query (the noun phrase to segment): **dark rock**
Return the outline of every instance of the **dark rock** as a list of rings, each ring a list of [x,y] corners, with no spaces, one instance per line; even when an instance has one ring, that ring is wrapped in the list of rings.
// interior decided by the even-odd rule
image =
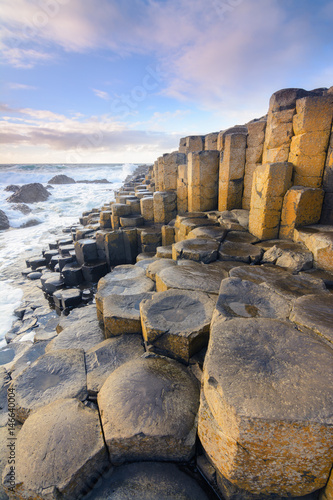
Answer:
[[[31,183],[29,184],[23,185],[20,189],[8,198],[7,197],[7,201],[15,203],[18,202],[28,203],[32,203],[46,201],[50,195],[50,194],[42,184],[38,183]]]
[[[63,291],[59,293],[61,293],[61,305],[63,309],[67,309],[66,308],[78,306],[81,302],[81,294],[80,290],[76,289],[68,289]]]
[[[48,182],[48,184],[56,184],[54,185],[61,184],[74,184],[76,181],[70,177],[67,177],[69,176],[62,174],[60,174],[53,177]]]
[[[35,226],[41,224],[41,221],[37,219],[30,219],[24,223],[21,226],[20,224],[20,228],[26,228]]]
[[[0,230],[4,230],[9,228],[9,221],[7,215],[1,209],[0,212]]]
[[[11,207],[15,210],[17,210],[21,212],[25,215],[29,214],[31,211],[31,210],[28,205],[27,205],[23,203],[17,203],[19,204],[15,204]]]
[[[65,265],[62,269],[62,275],[66,286],[76,286],[81,284],[84,280],[81,266],[79,264],[75,263],[70,263]]]
[[[108,270],[106,262],[103,262],[97,261],[95,262],[85,263],[82,267],[82,271],[85,282],[86,281],[90,283],[96,283],[103,277],[107,274]]]
[[[96,261],[98,258],[97,248],[96,241],[92,239],[81,239],[75,243],[75,251],[77,260],[80,265],[91,262]]]
[[[18,191],[20,188],[20,186],[16,185],[9,185],[3,190],[9,192],[14,192],[14,193]]]
[[[44,257],[34,256],[36,257],[32,257],[26,260],[27,267],[31,267],[31,268],[33,271],[37,269],[39,267],[46,265],[47,263],[46,259]]]
[[[96,184],[102,184],[107,183],[109,184],[113,182],[111,182],[104,178],[105,179],[91,180],[81,180],[75,181],[78,183]]]
[[[28,279],[32,280],[36,280],[41,278],[42,274],[43,273],[35,271],[30,273],[27,276]]]

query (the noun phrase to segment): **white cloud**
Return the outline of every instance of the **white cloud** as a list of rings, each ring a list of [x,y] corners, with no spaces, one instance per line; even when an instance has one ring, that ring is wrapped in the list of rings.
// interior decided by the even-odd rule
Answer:
[[[108,93],[107,92],[96,89],[92,89],[95,95],[100,98],[104,100],[110,100],[110,97]]]
[[[25,84],[10,82],[6,86],[12,90],[37,90],[37,87]]]

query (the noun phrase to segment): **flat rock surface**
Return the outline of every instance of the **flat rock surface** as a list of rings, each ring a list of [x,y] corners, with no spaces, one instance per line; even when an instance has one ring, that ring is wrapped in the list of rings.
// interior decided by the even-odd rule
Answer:
[[[333,296],[331,293],[326,295],[308,295],[298,298],[294,303],[290,319],[297,324],[313,330],[330,342],[333,343]]]
[[[255,283],[237,278],[227,278],[222,281],[216,306],[214,317],[219,316],[228,319],[238,317],[249,318],[254,317],[286,319],[289,315],[290,311],[290,305],[284,298],[263,286]]]
[[[225,241],[240,243],[246,243],[251,244],[255,243],[259,241],[257,237],[247,232],[241,231],[229,231],[226,236]],[[261,246],[261,244],[258,245]]]
[[[109,479],[104,481],[102,485],[94,490],[91,497],[95,500],[183,500],[207,500],[209,499],[193,478],[182,472],[173,464],[153,462],[146,462],[142,463],[134,463],[115,468]]]
[[[182,290],[167,290],[167,291],[154,294],[152,298],[141,302],[140,306],[143,336],[146,341],[169,356],[188,362],[190,357],[208,343],[209,327],[216,302],[203,292],[198,292]]]
[[[262,283],[271,279],[279,278],[280,277],[287,280],[290,276],[290,273],[283,269],[272,265],[250,266],[235,267],[229,271],[230,277],[237,277],[258,283]]]
[[[11,343],[0,349],[0,367],[4,368],[8,371],[11,371],[11,369],[17,361],[26,351],[30,349],[33,345],[31,341],[24,341],[26,342]]]
[[[148,292],[135,295],[109,295],[103,299],[103,311],[104,333],[105,337],[107,338],[127,333],[141,334],[142,332],[141,324],[140,305],[141,301],[152,297],[154,292]]]
[[[123,365],[113,372],[107,379],[98,395],[98,401],[104,434],[112,463],[121,463],[125,461],[142,460],[154,460],[187,461],[193,456],[195,444],[196,430],[196,416],[198,408],[199,391],[197,384],[182,365],[175,361],[153,356],[137,359]]]
[[[31,411],[46,405],[58,399],[70,397],[84,400],[87,395],[85,362],[83,350],[73,349],[67,349],[52,352],[44,355],[39,358],[33,363],[12,382],[11,387],[15,388],[16,398],[16,412],[17,420],[23,423],[26,419]]]
[[[46,347],[46,352],[49,352],[61,349],[83,349],[85,352],[105,339],[95,312],[93,315],[85,315],[76,321],[72,320],[72,323],[67,326],[53,339],[50,342]],[[96,309],[92,308],[95,311]],[[92,312],[91,308],[90,312]]]
[[[215,263],[206,265],[196,262],[189,262],[175,267],[171,267],[161,270],[156,276],[156,288],[158,292],[167,290],[171,288],[189,290],[195,290],[209,293],[218,294],[221,281],[224,277],[220,270],[215,267]]]
[[[255,263],[260,261],[263,251],[260,247],[247,243],[238,242],[232,241],[226,241],[221,244],[219,251],[219,258],[222,260],[230,260],[241,261],[247,263],[251,262]]]
[[[126,334],[119,337],[107,339],[91,349],[86,353],[85,357],[87,376],[87,386],[89,394],[94,395],[98,393],[108,376],[116,369],[123,364],[133,359],[140,357],[144,354],[144,348],[142,344],[142,340],[138,335]]]
[[[205,227],[201,226],[199,227],[194,228],[196,229],[191,230],[187,236],[187,239],[201,238],[206,239],[212,239],[220,242],[224,240],[227,234],[226,230],[220,227]]]
[[[45,351],[48,341],[40,341],[33,344],[30,349],[27,350],[14,364],[11,369],[11,376],[13,379],[18,376],[21,372],[30,366],[32,362],[33,362],[45,353]]]
[[[14,498],[32,498],[55,499],[60,497],[73,500],[81,497],[82,493],[90,488],[108,466],[106,450],[104,444],[97,410],[86,407],[76,399],[60,399],[34,412],[27,420],[18,435],[16,443],[16,453]],[[6,473],[5,484],[9,486],[8,467]]]
[[[172,245],[172,257],[174,260],[183,259],[187,259],[199,262],[202,262],[207,264],[216,260],[218,255],[219,243],[211,239],[193,238],[195,239],[189,239],[178,242]]]
[[[161,258],[149,264],[146,270],[146,276],[155,281],[155,277],[158,272],[165,268],[177,265],[177,262],[170,258]]]
[[[320,488],[326,483],[332,462],[333,428],[332,406],[333,398],[333,372],[327,368],[332,365],[332,350],[318,338],[298,331],[292,323],[271,319],[233,319],[229,321],[215,321],[211,330],[210,342],[205,361],[203,378],[202,407],[199,419],[199,436],[206,451],[222,474],[237,486],[258,494],[276,493],[282,496],[301,496]]]

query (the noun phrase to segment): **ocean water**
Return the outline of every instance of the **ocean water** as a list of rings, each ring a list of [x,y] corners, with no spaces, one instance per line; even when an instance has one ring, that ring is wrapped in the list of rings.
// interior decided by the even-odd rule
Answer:
[[[22,290],[15,284],[14,273],[22,265],[22,260],[32,255],[39,255],[44,248],[48,248],[48,243],[55,241],[57,235],[62,236],[62,228],[77,222],[82,213],[93,208],[99,208],[105,203],[114,200],[114,191],[119,189],[126,177],[133,172],[137,165],[133,164],[91,164],[87,165],[0,165],[0,209],[6,213],[10,223],[10,229],[0,232],[0,347],[5,345],[4,337],[15,318],[13,314],[14,309],[20,305],[22,297]],[[52,176],[63,173],[76,181],[83,180],[90,180],[107,179],[111,184],[93,184],[83,183],[63,185],[54,185],[50,192],[51,196],[46,201],[27,205],[33,211],[26,215],[17,210],[6,200],[12,193],[3,190],[10,184],[21,185],[36,182],[42,183],[45,187]],[[41,224],[26,228],[19,227],[32,219],[38,219]]]

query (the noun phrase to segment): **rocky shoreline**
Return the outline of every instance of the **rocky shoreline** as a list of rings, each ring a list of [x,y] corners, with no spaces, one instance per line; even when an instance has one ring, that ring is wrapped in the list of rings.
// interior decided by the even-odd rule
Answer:
[[[331,150],[329,144],[333,115],[333,94],[324,89],[305,93],[302,89],[289,89],[272,95],[268,117],[215,134],[184,138],[177,152],[162,156],[152,167],[142,166],[124,183],[114,202],[87,212],[42,254],[28,259],[25,274],[26,302],[16,311],[17,321],[5,339],[10,343],[0,351],[1,375],[1,432],[3,445],[0,454],[3,482],[0,498],[21,499],[180,499],[275,500],[288,498],[332,500],[333,480],[330,476],[333,460],[332,382],[333,306],[333,227],[330,222]],[[312,136],[315,123],[317,137],[327,136],[323,175],[326,188],[309,186],[298,161]],[[291,154],[300,141],[302,145],[293,163],[280,155]],[[323,155],[312,142],[313,159]],[[251,195],[248,185],[251,168]]]

